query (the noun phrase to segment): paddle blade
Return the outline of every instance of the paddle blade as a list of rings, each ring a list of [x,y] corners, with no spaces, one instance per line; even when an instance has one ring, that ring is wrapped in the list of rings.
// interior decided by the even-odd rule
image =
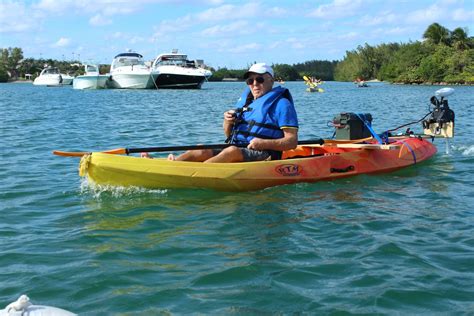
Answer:
[[[64,151],[54,150],[53,153],[55,155],[67,157],[81,157],[85,155],[91,153],[89,152],[68,152]],[[114,154],[125,154],[127,153],[125,148],[116,148],[118,149],[106,150],[108,151],[103,151],[103,153]]]

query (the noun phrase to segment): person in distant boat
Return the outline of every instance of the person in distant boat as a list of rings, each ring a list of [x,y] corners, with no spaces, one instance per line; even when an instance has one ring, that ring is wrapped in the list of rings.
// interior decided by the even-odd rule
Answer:
[[[240,145],[217,150],[208,149],[188,151],[176,157],[172,155],[168,156],[168,160],[210,162],[237,162],[258,161],[270,159],[280,159],[283,151],[296,148],[298,141],[298,120],[292,97],[289,90],[280,86],[273,88],[274,80],[274,73],[272,68],[265,63],[255,63],[245,74],[247,87],[236,105],[238,108],[224,112],[223,128],[229,144]]]

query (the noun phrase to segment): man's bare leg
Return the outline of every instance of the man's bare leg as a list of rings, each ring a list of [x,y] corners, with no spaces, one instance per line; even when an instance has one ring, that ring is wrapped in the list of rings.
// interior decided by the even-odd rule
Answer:
[[[180,155],[176,157],[175,156],[171,154],[168,156],[168,160],[183,161],[188,161],[201,162],[205,161],[213,156],[213,151],[209,149],[206,149],[202,150],[195,150],[187,151]]]
[[[243,156],[241,151],[240,148],[233,146],[230,147],[228,147],[223,150],[217,155],[204,161],[206,163],[231,162],[242,162],[243,160]]]

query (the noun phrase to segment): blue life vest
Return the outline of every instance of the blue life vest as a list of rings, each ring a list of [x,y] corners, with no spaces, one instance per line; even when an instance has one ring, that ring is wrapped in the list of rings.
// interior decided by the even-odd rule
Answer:
[[[232,134],[229,139],[231,143],[238,144],[248,144],[254,137],[265,139],[274,139],[283,138],[284,134],[281,128],[278,124],[278,118],[273,115],[278,102],[282,98],[286,98],[294,108],[293,99],[288,89],[279,86],[274,88],[270,91],[248,104],[249,98],[253,98],[249,88],[246,89],[236,104],[237,108],[236,111],[237,115]],[[295,116],[296,126],[291,127],[298,128]]]

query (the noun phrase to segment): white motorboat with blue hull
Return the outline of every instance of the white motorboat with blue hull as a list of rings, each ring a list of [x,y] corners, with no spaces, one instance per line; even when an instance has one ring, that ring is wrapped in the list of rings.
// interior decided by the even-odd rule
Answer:
[[[98,66],[94,65],[85,65],[85,74],[74,78],[73,83],[73,89],[101,89],[106,88],[106,83],[110,76],[111,75],[100,75]]]
[[[110,77],[107,83],[107,88],[134,89],[145,89],[154,87],[150,68],[146,66],[143,60],[143,56],[137,53],[129,52],[118,54],[111,63]]]
[[[193,89],[199,89],[202,85],[212,74],[209,70],[199,67],[199,64],[194,61],[187,60],[187,55],[183,54],[178,54],[176,50],[171,53],[159,55],[152,64],[152,76],[156,88]]]

